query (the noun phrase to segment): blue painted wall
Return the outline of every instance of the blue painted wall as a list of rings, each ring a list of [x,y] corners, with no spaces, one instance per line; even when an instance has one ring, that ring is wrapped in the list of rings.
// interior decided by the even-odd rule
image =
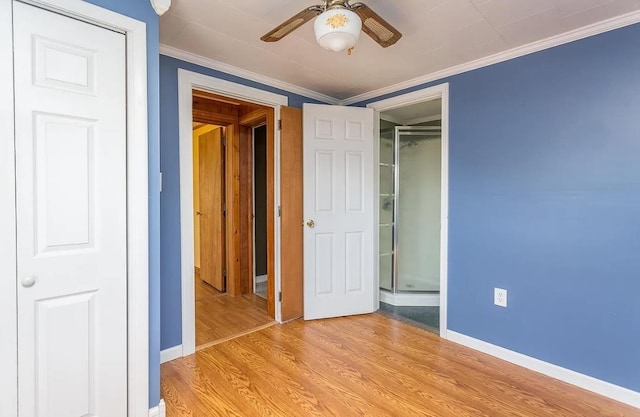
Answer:
[[[147,42],[148,104],[149,166],[149,239],[150,243],[149,252],[149,320],[149,406],[154,407],[158,404],[160,396],[160,347],[160,328],[159,324],[160,316],[160,246],[160,195],[158,187],[159,181],[159,91],[158,76],[159,54],[158,18],[148,0],[87,0],[88,2],[133,18],[146,23]]]
[[[640,24],[378,98],[369,102],[444,82],[450,82],[449,329],[640,392]],[[493,306],[493,287],[508,289],[508,309]]]
[[[177,73],[180,68],[287,96],[289,100],[289,106],[301,107],[304,102],[319,103],[318,101],[272,87],[161,55],[160,60],[160,124],[161,170],[163,174],[163,191],[161,195],[161,265],[161,348],[165,349],[182,344],[181,305],[181,275],[180,254],[179,159],[178,92],[178,82]]]

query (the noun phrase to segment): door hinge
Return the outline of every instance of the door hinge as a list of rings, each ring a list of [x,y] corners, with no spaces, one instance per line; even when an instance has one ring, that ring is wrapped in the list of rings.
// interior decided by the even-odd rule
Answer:
[[[278,301],[281,302],[282,302],[282,294],[281,290],[278,294]]]
[[[223,203],[222,206],[223,216],[226,217],[226,203]]]
[[[225,268],[223,271],[223,277],[226,278],[227,276],[227,271]]]
[[[278,129],[279,131],[282,130],[282,121],[280,118],[278,121]]]
[[[278,206],[278,217],[281,217],[282,213],[282,209],[281,206]]]

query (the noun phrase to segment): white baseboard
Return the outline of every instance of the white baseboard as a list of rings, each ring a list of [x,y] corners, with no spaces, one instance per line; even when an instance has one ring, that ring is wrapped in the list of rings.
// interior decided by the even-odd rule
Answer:
[[[183,356],[183,352],[182,345],[178,345],[161,351],[160,354],[160,362],[163,363],[179,358]]]
[[[258,283],[266,282],[267,280],[267,275],[260,275],[255,277],[255,282]]]
[[[447,336],[448,340],[482,352],[526,368],[554,378],[604,396],[635,407],[640,408],[640,393],[568,369],[503,348],[499,346],[452,331],[448,329]]]
[[[380,301],[395,306],[440,306],[440,295],[436,294],[416,293],[417,294],[405,293],[400,293],[394,294],[387,291],[380,291]]]
[[[149,410],[149,417],[166,417],[166,408],[165,403],[163,399],[160,399],[158,406],[154,407]]]

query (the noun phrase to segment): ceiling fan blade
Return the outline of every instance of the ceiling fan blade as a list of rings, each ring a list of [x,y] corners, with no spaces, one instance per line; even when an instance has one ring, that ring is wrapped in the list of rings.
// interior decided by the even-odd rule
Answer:
[[[351,6],[351,10],[358,14],[362,21],[362,30],[381,46],[385,48],[394,44],[403,36],[400,32],[366,5],[362,3],[355,3]]]
[[[278,41],[308,21],[315,17],[323,11],[322,6],[316,5],[307,8],[300,12],[281,24],[277,27],[260,38],[262,41],[269,42],[274,42]]]

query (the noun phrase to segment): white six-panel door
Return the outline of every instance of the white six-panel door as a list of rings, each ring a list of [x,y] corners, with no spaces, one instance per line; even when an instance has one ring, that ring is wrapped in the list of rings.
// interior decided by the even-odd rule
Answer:
[[[374,116],[373,109],[336,106],[304,104],[303,111],[304,218],[304,319],[312,319],[369,313],[376,311],[374,275]]]
[[[78,417],[83,416],[122,417],[127,415],[127,369],[126,120],[125,37],[121,34],[14,1],[14,31],[16,184],[17,234],[19,415],[25,417]]]

